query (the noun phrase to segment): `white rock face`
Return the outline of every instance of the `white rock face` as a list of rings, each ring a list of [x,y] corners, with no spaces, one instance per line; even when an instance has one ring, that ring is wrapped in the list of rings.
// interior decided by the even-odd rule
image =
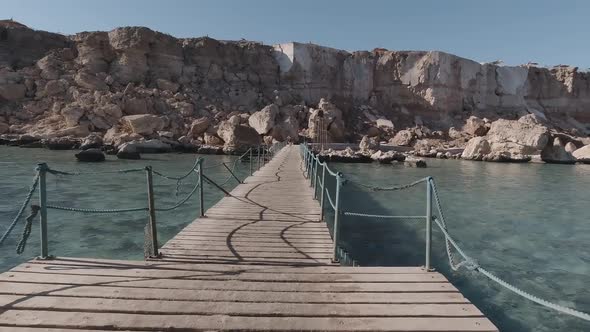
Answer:
[[[409,130],[400,130],[390,141],[391,144],[398,146],[410,146],[411,144],[415,139],[415,137],[413,133]]]
[[[461,158],[466,159],[478,160],[482,160],[484,156],[491,152],[491,147],[488,141],[483,137],[474,137],[468,142],[463,152],[462,153]]]
[[[136,140],[125,143],[119,146],[119,151],[133,152],[146,153],[153,153],[168,152],[171,150],[171,146],[169,144],[165,143],[160,140],[156,139],[152,139],[150,140]]]
[[[501,119],[496,121],[492,122],[490,129],[486,137],[492,146],[492,151],[505,151],[514,154],[521,154],[528,155],[537,154],[546,146],[549,139],[548,129],[544,126],[523,121],[514,121]]]
[[[137,134],[144,135],[149,135],[164,128],[165,124],[164,120],[160,117],[150,114],[140,114],[138,115],[134,115],[124,116],[122,119],[123,124],[128,126],[132,132]]]
[[[572,153],[573,157],[575,157],[577,161],[585,163],[590,163],[590,145],[586,145],[586,146],[576,150]]]
[[[467,120],[465,125],[463,127],[463,131],[473,136],[483,136],[487,133],[488,129],[484,120],[479,118],[475,116],[470,116]]]
[[[270,132],[270,131],[275,125],[275,119],[279,112],[279,108],[276,104],[272,104],[265,107],[261,110],[252,114],[248,120],[249,125],[256,130],[259,134],[264,135]]]

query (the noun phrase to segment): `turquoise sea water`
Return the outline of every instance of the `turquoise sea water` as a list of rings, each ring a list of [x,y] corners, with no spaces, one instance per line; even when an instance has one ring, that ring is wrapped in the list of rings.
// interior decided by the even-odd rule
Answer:
[[[430,175],[435,178],[451,233],[470,256],[502,278],[536,295],[590,313],[590,210],[587,203],[590,192],[590,165],[499,164],[450,160],[428,160],[429,167],[425,169],[373,164],[333,164],[349,181],[343,190],[343,205],[347,211],[405,215],[424,214],[425,185],[420,185],[402,192],[374,192],[357,187],[356,182],[372,185],[391,185],[405,183]],[[148,218],[144,212],[109,215],[89,215],[49,210],[49,253],[62,256],[143,259],[143,228]],[[103,171],[151,165],[156,169],[174,175],[181,175],[193,165],[196,156],[188,154],[147,155],[141,161],[122,161],[110,156],[107,162],[95,164],[76,163],[72,151],[53,151],[0,146],[0,232],[4,230],[16,212],[33,178],[35,163],[45,160],[52,168],[71,171]],[[434,229],[434,267],[443,273],[503,331],[590,331],[590,324],[552,311],[522,299],[501,288],[474,272],[465,271],[453,272],[448,268],[441,233]],[[422,265],[424,258],[424,226],[422,221],[389,221],[346,217],[342,223],[342,245],[363,265]],[[82,177],[48,176],[48,201],[53,204],[92,208],[120,208],[146,205],[145,174],[141,172],[123,175],[107,175]],[[176,211],[157,213],[160,244],[164,243],[198,215],[196,197]],[[13,252],[22,230],[21,223],[1,249],[0,270],[4,270],[39,254],[38,228],[35,222],[26,251],[20,257]],[[176,182],[155,177],[156,206],[172,205],[192,189],[194,179],[181,184],[178,196]],[[209,188],[205,197],[206,206],[210,206],[223,196],[219,191]],[[221,168],[206,170],[213,179],[223,183],[227,178],[227,172]],[[224,161],[230,163],[237,157],[223,156],[205,156],[207,166]],[[247,163],[238,168],[240,178],[248,175]],[[224,187],[230,189],[237,183],[231,179]]]
[[[422,184],[407,190],[390,192],[366,190],[354,183],[382,186],[408,183],[432,175],[436,182],[450,232],[467,254],[493,273],[520,288],[545,299],[586,312],[590,312],[590,210],[588,204],[590,189],[590,165],[506,164],[465,161],[427,159],[429,167],[425,169],[373,164],[332,164],[350,181],[344,185],[343,205],[345,210],[378,214],[425,215],[426,184]],[[455,273],[449,267],[441,232],[434,226],[433,236],[434,266],[444,274],[503,331],[590,331],[590,323],[545,308],[521,298],[495,284],[476,272],[464,270]],[[343,245],[361,265],[424,265],[425,229],[423,221],[399,220],[379,220],[355,217],[344,217],[341,232]]]

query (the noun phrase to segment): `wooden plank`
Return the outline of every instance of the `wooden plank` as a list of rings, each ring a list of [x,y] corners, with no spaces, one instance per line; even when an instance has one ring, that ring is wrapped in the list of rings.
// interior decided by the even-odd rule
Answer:
[[[399,274],[375,273],[358,273],[350,274],[342,272],[338,273],[297,273],[298,268],[287,269],[280,273],[254,271],[250,271],[245,267],[238,273],[231,271],[223,271],[207,270],[206,266],[200,271],[192,271],[157,269],[127,268],[123,269],[79,267],[64,267],[60,269],[48,269],[44,266],[39,264],[23,264],[10,270],[16,272],[37,272],[49,274],[100,275],[125,276],[140,278],[178,278],[228,280],[288,282],[443,282],[447,279],[439,273],[434,272],[428,273],[403,273]]]
[[[367,274],[377,274],[424,273],[428,274],[437,272],[426,272],[420,267],[410,267],[406,266],[398,267],[357,267],[335,266],[301,267],[280,266],[278,267],[261,266],[252,265],[248,266],[220,264],[209,264],[205,266],[198,264],[185,263],[181,264],[169,263],[157,260],[149,261],[136,261],[114,260],[87,258],[67,258],[60,257],[50,260],[32,260],[21,265],[22,268],[34,264],[44,266],[45,269],[63,269],[67,267],[76,268],[88,268],[92,267],[101,268],[126,269],[131,268],[142,268],[158,270],[217,271],[227,271],[231,272],[240,271],[252,271],[274,273],[319,273],[323,274],[338,273],[354,274],[358,273]]]
[[[129,287],[70,285],[1,282],[0,287],[0,294],[11,295],[44,295],[82,297],[165,300],[172,301],[203,301],[216,302],[220,301],[239,302],[269,302],[292,303],[380,303],[384,304],[407,303],[430,303],[434,304],[451,303],[463,304],[470,302],[457,292],[440,292],[426,293],[422,292],[390,293],[358,292],[347,293],[343,292],[284,292],[262,291],[204,290],[193,290],[189,292],[183,289],[172,289]]]
[[[211,315],[217,314],[239,316],[264,316],[331,317],[472,317],[483,317],[482,313],[474,306],[470,304],[320,304],[298,303],[269,303],[247,302],[240,303],[226,302],[193,302],[189,304],[181,302],[172,301],[164,303],[158,300],[133,300],[43,296],[28,298],[12,295],[0,295],[0,304],[6,309],[75,311],[86,312],[129,313],[150,314],[178,314]]]
[[[102,284],[112,286],[155,288],[199,289],[222,290],[240,290],[263,291],[290,292],[312,291],[335,292],[442,292],[457,292],[456,288],[448,282],[408,283],[363,283],[359,282],[349,283],[342,282],[322,283],[276,282],[267,282],[226,280],[193,280],[171,279],[135,278],[115,276],[77,275],[13,272],[0,275],[0,281],[24,283],[58,284],[69,285],[93,285]]]
[[[0,324],[9,325],[16,325],[20,322],[27,326],[53,326],[78,328],[82,325],[95,328],[138,329],[159,329],[163,327],[181,329],[190,329],[196,327],[202,330],[209,329],[217,330],[302,331],[320,330],[339,331],[491,331],[498,330],[485,318],[422,317],[352,318],[312,317],[303,319],[299,317],[260,317],[226,316],[174,315],[99,313],[65,312],[18,310],[8,310],[0,315]]]

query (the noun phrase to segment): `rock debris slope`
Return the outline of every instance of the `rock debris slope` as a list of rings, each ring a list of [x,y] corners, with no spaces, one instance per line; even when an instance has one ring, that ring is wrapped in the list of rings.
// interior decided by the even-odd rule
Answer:
[[[563,66],[544,68],[531,64],[512,67],[494,63],[483,64],[442,52],[372,50],[352,53],[311,44],[289,43],[271,46],[249,41],[219,41],[207,37],[180,39],[142,27],[125,27],[106,32],[83,32],[70,36],[34,30],[12,21],[0,21],[0,132],[5,143],[49,145],[59,138],[65,147],[83,141],[87,136],[102,138],[104,144],[118,146],[127,142],[157,139],[172,149],[223,146],[226,151],[234,151],[253,144],[305,137],[313,139],[324,129],[332,142],[358,142],[364,135],[397,145],[412,146],[417,154],[428,155],[447,149],[468,147],[462,154],[466,159],[521,161],[539,154],[548,161],[572,160],[572,153],[565,151],[567,143],[574,151],[583,146],[590,131],[590,74],[575,67]],[[316,118],[326,115],[322,129]]]

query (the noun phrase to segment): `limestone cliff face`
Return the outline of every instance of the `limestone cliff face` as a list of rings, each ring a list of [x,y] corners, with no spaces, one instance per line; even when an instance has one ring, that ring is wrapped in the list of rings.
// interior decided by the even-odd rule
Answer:
[[[423,124],[434,130],[447,130],[451,127],[462,127],[469,116],[515,119],[528,113],[544,118],[559,130],[582,136],[587,135],[590,121],[590,74],[571,67],[542,68],[533,66],[506,66],[483,64],[442,52],[373,50],[353,53],[310,44],[291,43],[269,46],[247,41],[220,41],[205,37],[181,39],[140,27],[125,27],[106,32],[82,32],[70,37],[23,28],[0,26],[0,133],[32,134],[41,136],[86,135],[90,132],[117,131],[122,116],[140,114],[155,114],[164,117],[164,128],[177,137],[186,135],[194,119],[209,117],[214,125],[238,113],[253,113],[280,98],[280,103],[316,105],[322,97],[329,99],[343,111],[343,118],[349,132],[363,130],[358,124],[364,106],[394,122],[396,130]],[[299,123],[307,123],[304,115]]]
[[[492,118],[505,117],[514,118],[531,113],[549,117],[565,129],[576,128],[584,132],[588,129],[582,124],[590,121],[590,73],[580,71],[574,67],[561,66],[552,68],[543,68],[531,66],[501,66],[493,64],[483,64],[442,52],[388,51],[358,52],[350,53],[306,44],[290,43],[275,46],[276,56],[281,68],[282,86],[297,92],[310,103],[316,103],[321,96],[341,97],[378,108],[397,118],[419,115],[432,124],[448,128],[472,114]]]

